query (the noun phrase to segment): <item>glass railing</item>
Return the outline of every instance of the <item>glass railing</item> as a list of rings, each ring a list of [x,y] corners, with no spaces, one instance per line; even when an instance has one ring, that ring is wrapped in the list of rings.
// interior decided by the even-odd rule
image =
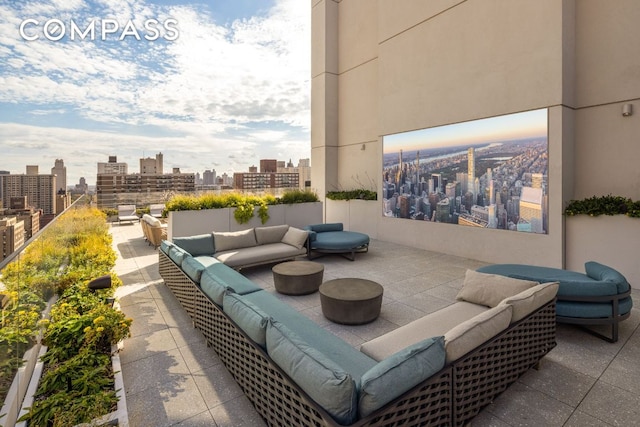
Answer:
[[[90,202],[87,196],[82,196],[63,212],[55,217],[19,248],[0,262],[0,303],[1,307],[0,350],[0,401],[3,402],[0,414],[0,424],[6,427],[13,426],[20,412],[41,348],[39,330],[39,323],[47,314],[48,307],[53,299],[53,293],[50,281],[61,270],[64,260],[59,259],[60,251],[50,245],[45,237],[49,234],[58,232],[56,228],[57,222],[71,211]],[[43,254],[41,262],[36,264],[30,261],[29,254],[35,252]]]

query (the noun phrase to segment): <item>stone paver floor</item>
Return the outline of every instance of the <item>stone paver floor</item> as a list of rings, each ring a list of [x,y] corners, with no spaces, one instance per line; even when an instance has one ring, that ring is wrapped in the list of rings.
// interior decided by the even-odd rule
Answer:
[[[122,309],[133,320],[132,336],[124,342],[121,359],[128,409],[129,425],[133,427],[192,426],[260,426],[264,423],[199,332],[192,327],[191,321],[158,275],[158,253],[144,242],[140,224],[112,225],[114,247],[118,253],[116,271],[125,284],[117,292]],[[610,344],[571,326],[558,325],[558,346],[543,359],[540,371],[530,370],[472,421],[472,426],[631,426],[640,424],[640,310],[634,308],[631,317],[622,323],[619,343]],[[325,265],[324,280],[346,277],[358,277],[374,280],[385,287],[380,318],[368,325],[346,326],[331,323],[322,316],[318,293],[304,296],[286,296],[275,293],[270,265],[243,270],[243,274],[352,345],[356,346],[452,303],[463,282],[466,269],[474,269],[486,264],[482,262],[373,240],[368,254],[358,254],[355,263],[335,255],[317,259]],[[634,301],[640,301],[640,290],[633,289]]]

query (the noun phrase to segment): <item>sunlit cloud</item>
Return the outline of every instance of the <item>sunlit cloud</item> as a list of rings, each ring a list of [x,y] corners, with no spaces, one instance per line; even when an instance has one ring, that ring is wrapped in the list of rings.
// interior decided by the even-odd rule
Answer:
[[[163,151],[166,162],[190,171],[201,172],[217,163],[223,172],[244,170],[264,156],[272,158],[280,152],[309,158],[310,100],[310,4],[296,0],[278,0],[266,14],[219,25],[204,5],[186,2],[180,5],[162,6],[151,1],[127,0],[50,0],[35,2],[17,2],[0,6],[0,133],[3,154],[0,168],[20,172],[36,158],[42,158],[41,171],[50,168],[57,157],[74,166],[68,170],[70,184],[83,175],[91,182],[95,180],[96,163],[114,155],[130,164],[129,170],[136,172],[139,157]],[[139,41],[130,36],[123,40],[73,40],[50,41],[42,37],[34,41],[23,41],[17,29],[25,18],[37,18],[41,26],[30,30],[42,32],[42,24],[53,17],[68,25],[71,19],[83,26],[92,20],[116,19],[122,27],[131,20],[142,31],[147,19],[162,21],[171,18],[178,22],[179,36],[177,40]],[[69,147],[77,148],[85,144],[82,159],[72,158]],[[37,120],[61,116],[54,126]],[[42,147],[36,157],[32,151],[34,146]],[[288,149],[280,150],[284,142]]]

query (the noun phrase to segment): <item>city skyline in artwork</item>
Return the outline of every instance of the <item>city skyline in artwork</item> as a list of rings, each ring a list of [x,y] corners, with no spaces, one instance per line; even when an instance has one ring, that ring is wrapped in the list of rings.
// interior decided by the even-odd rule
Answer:
[[[387,217],[543,234],[548,234],[548,109],[530,111],[383,136],[383,215]]]

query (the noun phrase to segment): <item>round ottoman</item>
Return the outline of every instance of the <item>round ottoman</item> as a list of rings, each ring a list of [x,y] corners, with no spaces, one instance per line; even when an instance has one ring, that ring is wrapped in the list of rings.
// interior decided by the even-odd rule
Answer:
[[[356,325],[368,323],[376,319],[379,315],[381,307],[383,292],[383,287],[379,284],[370,280],[354,278],[342,278],[340,279],[330,280],[322,284],[319,289],[321,302],[321,306],[324,316],[333,322],[350,325]]]
[[[272,269],[274,280],[275,289],[280,293],[290,295],[300,295],[309,294],[317,291],[323,280],[323,276],[324,266],[319,263],[308,261],[291,261],[275,265]]]

